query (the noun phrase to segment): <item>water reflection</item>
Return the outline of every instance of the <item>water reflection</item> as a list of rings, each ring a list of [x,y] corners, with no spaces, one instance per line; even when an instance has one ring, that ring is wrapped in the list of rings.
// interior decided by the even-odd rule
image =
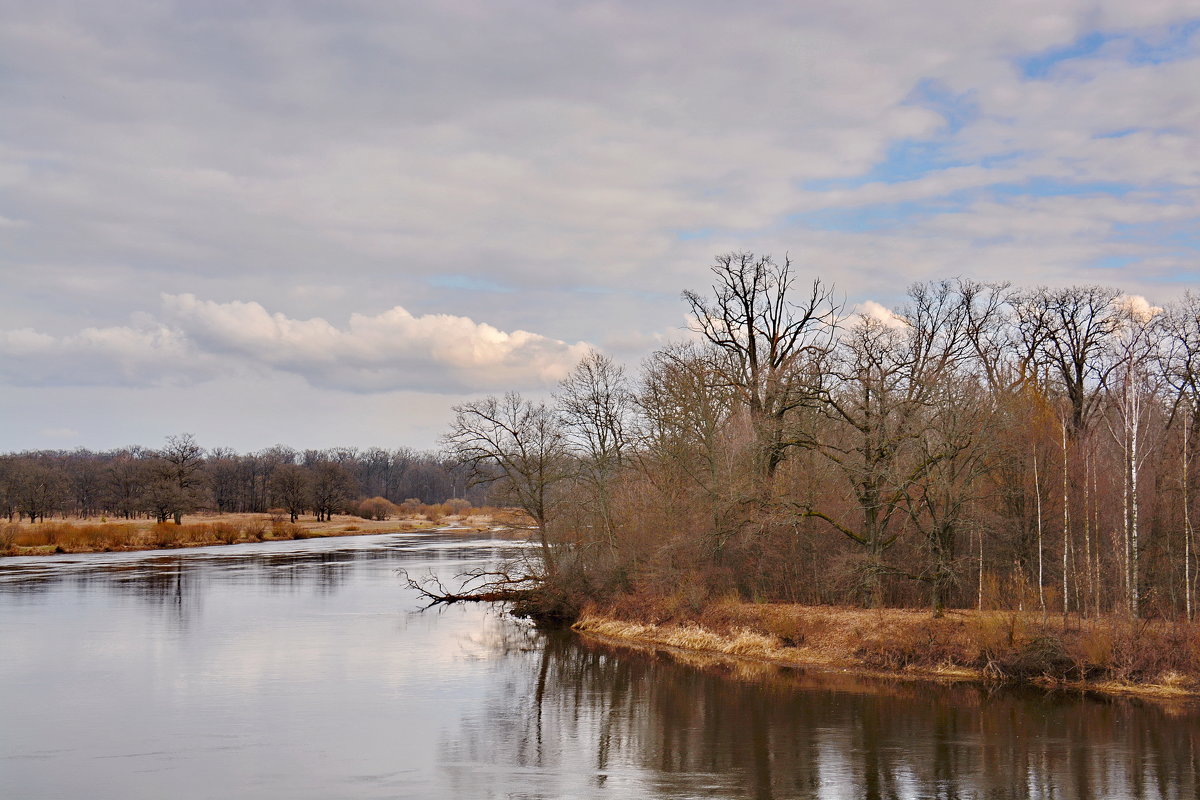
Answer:
[[[441,744],[447,778],[462,796],[488,796],[486,764],[510,764],[530,770],[540,785],[531,796],[551,797],[567,772],[587,772],[592,790],[620,796],[623,790],[670,798],[709,796],[744,798],[1195,798],[1200,790],[1200,733],[1195,712],[1122,699],[1102,699],[1020,690],[989,691],[975,686],[944,687],[785,671],[763,666],[680,662],[671,656],[614,648],[564,635],[548,635],[540,648],[504,640],[496,645],[524,663],[523,673],[490,697],[487,714],[465,718],[459,731]]]
[[[1200,768],[1195,710],[1065,695],[889,683],[607,647],[566,633],[543,633],[479,605],[417,611],[419,599],[406,591],[399,569],[450,576],[522,552],[524,546],[475,536],[396,535],[128,554],[0,560],[0,797],[519,798],[1170,798],[1197,797]]]

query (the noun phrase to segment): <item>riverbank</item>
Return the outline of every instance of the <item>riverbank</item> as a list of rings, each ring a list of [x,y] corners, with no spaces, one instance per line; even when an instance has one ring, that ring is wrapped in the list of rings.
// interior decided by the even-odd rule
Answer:
[[[699,609],[682,611],[660,601],[626,599],[620,603],[586,608],[573,627],[580,633],[607,641],[745,661],[910,680],[1009,682],[1104,693],[1193,700],[1200,697],[1200,626],[1156,621],[1132,621],[1122,618],[1076,619],[1028,612],[956,610],[934,619],[928,611],[744,603],[730,600],[716,602]]]
[[[446,529],[465,532],[480,532],[510,527],[512,520],[494,514],[452,515],[433,520],[418,516],[387,520],[368,520],[349,515],[334,515],[331,519],[319,521],[314,517],[300,518],[294,523],[270,514],[197,514],[186,517],[183,524],[157,523],[145,520],[90,520],[29,523],[0,523],[0,557],[69,553],[114,552],[197,547],[230,544]]]

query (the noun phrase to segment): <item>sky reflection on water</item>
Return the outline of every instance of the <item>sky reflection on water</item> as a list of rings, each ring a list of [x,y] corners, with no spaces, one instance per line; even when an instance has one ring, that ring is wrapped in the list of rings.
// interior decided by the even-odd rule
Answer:
[[[397,570],[451,575],[522,552],[516,543],[466,536],[420,533],[135,554],[0,560],[0,797],[523,798],[651,797],[810,798],[1192,798],[1200,791],[1200,737],[1195,709],[1035,692],[891,683],[722,664],[603,646],[565,633],[545,634],[482,606],[459,606],[422,612]]]

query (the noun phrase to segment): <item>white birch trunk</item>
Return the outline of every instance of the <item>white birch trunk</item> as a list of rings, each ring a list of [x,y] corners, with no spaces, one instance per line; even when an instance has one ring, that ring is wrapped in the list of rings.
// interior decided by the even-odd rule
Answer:
[[[1035,482],[1035,495],[1037,523],[1038,569],[1038,583],[1039,603],[1041,611],[1045,614],[1046,608],[1043,585],[1044,568],[1043,549],[1043,531],[1042,508],[1037,456],[1034,452],[1033,461],[1033,466]]]
[[[1064,420],[1061,429],[1061,437],[1063,464],[1062,479],[1063,521],[1062,568],[1062,610],[1065,618],[1069,611],[1068,560],[1070,537],[1068,475],[1068,454],[1066,429]]]
[[[1185,610],[1186,618],[1189,622],[1193,619],[1192,600],[1191,553],[1192,529],[1190,519],[1188,429],[1190,425],[1190,420],[1184,424],[1183,433],[1182,470],[1182,493],[1184,529],[1185,593]]]

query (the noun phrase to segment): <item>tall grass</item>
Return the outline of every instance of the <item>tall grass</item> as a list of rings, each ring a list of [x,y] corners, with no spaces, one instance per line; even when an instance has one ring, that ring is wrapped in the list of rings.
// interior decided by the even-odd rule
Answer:
[[[243,541],[262,541],[266,527],[261,521],[254,520],[239,524],[231,522],[200,523],[179,525],[164,523],[149,526],[118,523],[99,523],[77,524],[66,522],[49,522],[27,525],[10,523],[0,526],[0,552],[19,552],[22,548],[37,551],[52,549],[57,552],[85,552],[153,548],[167,548],[213,544],[231,544]],[[289,525],[286,538],[293,538]]]

